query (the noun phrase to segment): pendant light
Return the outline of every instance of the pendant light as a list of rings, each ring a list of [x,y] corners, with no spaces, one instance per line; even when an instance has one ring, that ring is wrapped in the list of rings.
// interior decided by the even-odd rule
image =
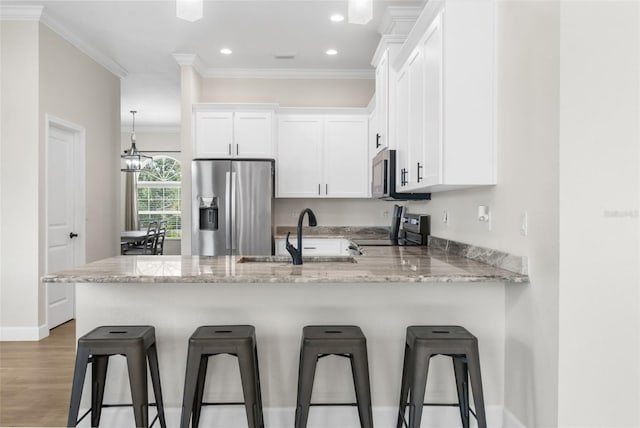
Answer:
[[[191,22],[199,21],[203,16],[203,0],[176,0],[176,16],[181,19]]]
[[[121,156],[122,162],[123,160],[121,171],[126,172],[140,172],[147,161],[151,161],[152,158],[141,153],[136,149],[135,124],[135,115],[138,111],[130,111],[133,117],[131,137],[131,146],[128,150],[124,150],[124,152]]]
[[[372,19],[373,11],[373,0],[348,0],[348,22],[352,24],[359,24],[363,25],[368,23]]]

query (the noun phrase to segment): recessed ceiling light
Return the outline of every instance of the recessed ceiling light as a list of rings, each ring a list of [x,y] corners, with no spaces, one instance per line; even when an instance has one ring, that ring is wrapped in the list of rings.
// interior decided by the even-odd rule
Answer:
[[[334,14],[330,16],[330,20],[334,22],[340,22],[344,20],[344,16],[340,14]]]
[[[225,55],[229,55],[232,54],[232,50],[228,48],[224,48],[220,50],[220,53]]]
[[[326,52],[327,55],[334,56],[332,55],[337,55],[338,51],[334,49],[328,49]]]

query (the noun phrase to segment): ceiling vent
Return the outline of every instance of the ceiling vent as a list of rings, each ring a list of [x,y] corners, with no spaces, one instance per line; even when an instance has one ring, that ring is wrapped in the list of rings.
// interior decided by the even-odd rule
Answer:
[[[274,59],[281,60],[287,60],[294,59],[296,55],[296,53],[286,52],[282,52],[278,53],[274,53],[273,55]]]

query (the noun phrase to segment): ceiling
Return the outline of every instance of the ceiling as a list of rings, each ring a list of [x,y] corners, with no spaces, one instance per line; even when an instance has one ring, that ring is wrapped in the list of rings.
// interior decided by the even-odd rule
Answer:
[[[378,27],[387,6],[422,6],[425,0],[374,0],[374,18],[366,25],[348,24],[346,19],[342,22],[333,22],[328,18],[335,12],[347,16],[347,1],[311,0],[205,0],[203,19],[192,23],[176,18],[174,1],[146,1],[112,0],[108,1],[2,0],[4,5],[44,5],[43,21],[68,38],[79,40],[82,47],[106,61],[122,76],[122,126],[128,129],[131,119],[130,110],[137,109],[136,124],[141,126],[158,127],[178,126],[180,121],[180,82],[179,67],[172,54],[198,54],[207,73],[228,75],[238,71],[311,70],[316,72],[337,71],[342,72],[371,70],[370,60],[380,39]],[[295,59],[273,59],[276,53],[295,53]],[[222,47],[232,48],[233,54],[226,56],[219,52]],[[324,53],[331,48],[338,50],[338,55],[329,56]]]

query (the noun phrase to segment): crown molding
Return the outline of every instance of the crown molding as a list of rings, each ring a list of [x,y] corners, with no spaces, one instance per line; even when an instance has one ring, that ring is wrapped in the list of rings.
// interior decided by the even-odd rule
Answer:
[[[43,6],[27,5],[22,6],[14,5],[0,5],[0,21],[40,21],[44,8]]]
[[[377,67],[380,60],[385,51],[390,47],[388,46],[395,45],[401,47],[405,42],[407,38],[407,35],[386,34],[381,36],[381,39],[372,58],[371,66]]]
[[[408,34],[422,11],[422,7],[412,7],[390,6],[386,8],[379,26],[378,30],[380,34]]]
[[[375,79],[375,72],[371,69],[344,70],[338,69],[272,69],[251,69],[229,68],[209,68],[202,76],[206,78],[247,78],[270,79],[370,79]]]
[[[201,59],[197,54],[183,53],[173,53],[172,55],[175,61],[181,66],[191,66],[201,75],[199,76],[204,76],[206,72],[206,67],[204,63]]]
[[[49,15],[43,6],[8,6],[0,6],[0,21],[28,21],[39,22],[51,29],[55,33],[64,39],[83,53],[115,75],[120,78],[126,77],[128,73],[126,69],[109,57],[104,54],[94,47],[88,44]]]

